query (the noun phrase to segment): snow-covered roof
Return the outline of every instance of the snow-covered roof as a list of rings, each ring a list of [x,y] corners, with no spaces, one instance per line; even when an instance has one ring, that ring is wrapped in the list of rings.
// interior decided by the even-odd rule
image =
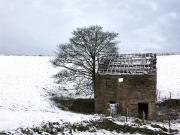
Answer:
[[[98,74],[116,74],[114,75],[123,74],[131,74],[135,75],[140,74],[156,74],[156,54],[152,53],[137,53],[135,54],[110,54],[101,58],[99,65],[98,72]]]

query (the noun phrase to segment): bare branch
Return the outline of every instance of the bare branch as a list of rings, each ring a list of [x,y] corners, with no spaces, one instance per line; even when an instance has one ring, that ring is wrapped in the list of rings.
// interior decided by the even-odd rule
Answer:
[[[74,31],[72,33],[73,36],[69,39],[69,43],[59,45],[54,59],[50,62],[56,67],[62,67],[67,70],[58,73],[54,76],[59,82],[63,81],[74,81],[75,84],[76,82],[76,89],[83,90],[82,88],[85,88],[85,86],[91,86],[91,89],[95,90],[95,75],[98,67],[98,63],[100,58],[107,53],[114,52],[112,53],[117,52],[117,48],[116,46],[117,42],[114,41],[118,34],[113,32],[104,32],[102,27],[97,25],[93,26],[81,28],[78,28]],[[79,78],[79,81],[77,81],[77,78]]]

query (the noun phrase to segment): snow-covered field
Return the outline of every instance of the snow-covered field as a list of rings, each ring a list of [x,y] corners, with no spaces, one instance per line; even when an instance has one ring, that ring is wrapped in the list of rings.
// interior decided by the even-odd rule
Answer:
[[[15,129],[21,127],[25,127],[34,125],[39,124],[43,121],[49,121],[53,122],[57,121],[68,122],[77,122],[85,120],[95,119],[94,116],[82,115],[63,111],[58,109],[51,104],[45,91],[50,90],[56,87],[53,81],[52,75],[56,73],[57,70],[52,67],[51,63],[49,63],[51,57],[26,56],[0,56],[0,131],[5,130],[10,130]]]
[[[79,122],[85,120],[89,120],[98,119],[100,116],[89,115],[85,115],[68,112],[63,111],[56,108],[49,100],[46,91],[50,91],[56,89],[57,85],[53,83],[52,75],[56,73],[58,70],[52,67],[50,61],[52,57],[48,57],[44,56],[43,57],[35,56],[0,56],[0,131],[5,130],[10,130],[15,129],[19,127],[25,127],[39,124],[44,121],[44,122],[49,121],[53,122],[57,121],[68,122]],[[157,79],[157,88],[160,92],[159,97],[158,95],[159,100],[163,99],[168,97],[171,90],[172,94],[172,98],[180,98],[180,69],[179,71],[180,63],[180,55],[174,55],[170,56],[158,56],[157,63],[158,74]]]
[[[158,96],[158,100],[160,100],[170,98],[170,92],[171,94],[171,98],[178,99],[180,99],[180,55],[170,55],[168,56],[158,56],[157,59],[157,90],[159,91]]]

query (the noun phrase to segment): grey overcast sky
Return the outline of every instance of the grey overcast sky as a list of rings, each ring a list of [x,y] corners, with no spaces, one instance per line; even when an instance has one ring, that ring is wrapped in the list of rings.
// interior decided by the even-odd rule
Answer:
[[[140,52],[180,52],[180,0],[0,0],[0,54],[45,54],[43,55],[52,54],[58,44],[67,42],[69,37],[71,37],[71,32],[78,27],[93,25],[99,25],[103,26],[105,31],[113,31],[119,33],[118,41],[122,42],[118,44],[121,52],[125,53]]]

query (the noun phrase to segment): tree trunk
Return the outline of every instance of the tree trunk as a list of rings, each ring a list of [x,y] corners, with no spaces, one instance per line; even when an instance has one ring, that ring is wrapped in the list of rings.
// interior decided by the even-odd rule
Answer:
[[[92,73],[92,81],[93,81],[93,91],[94,91],[94,94],[95,94],[95,89],[96,89],[96,82],[95,82],[96,81],[96,65],[95,65],[95,57],[93,57],[93,73]],[[95,95],[94,96],[95,96]]]

